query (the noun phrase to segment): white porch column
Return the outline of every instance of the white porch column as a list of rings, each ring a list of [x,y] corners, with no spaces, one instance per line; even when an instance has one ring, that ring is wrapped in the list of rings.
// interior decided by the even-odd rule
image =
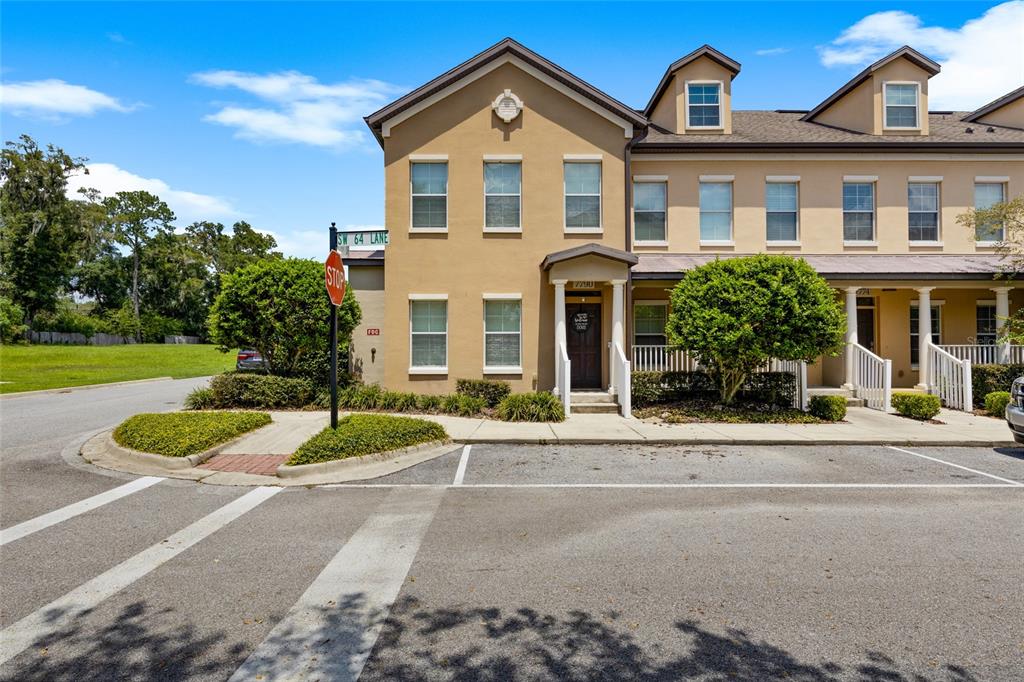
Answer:
[[[854,361],[854,351],[853,346],[858,343],[857,326],[857,287],[849,287],[845,288],[846,300],[847,327],[846,332],[845,377],[844,389],[853,391],[855,382]]]
[[[929,391],[928,380],[928,346],[931,341],[931,306],[930,293],[934,287],[924,287],[915,289],[918,293],[919,323],[918,333],[919,337],[919,380],[916,388],[926,391]]]
[[[998,361],[1003,364],[1008,364],[1010,361],[1010,344],[1004,341],[1000,341],[999,337],[1009,316],[1009,292],[1012,287],[998,287],[992,289],[996,295],[996,330],[998,349]]]
[[[624,290],[625,280],[612,280],[613,291],[612,310],[612,325],[609,370],[609,393],[614,394],[618,388],[615,384],[614,374],[615,360],[615,347],[617,343],[625,353],[624,325]]]
[[[557,357],[560,352],[559,348],[567,344],[566,333],[565,302],[565,286],[568,280],[553,280],[552,283],[555,288],[555,306],[554,317],[555,323],[554,350],[556,357],[555,365],[557,369],[558,364]],[[560,385],[560,381],[557,377],[555,386],[557,392]]]

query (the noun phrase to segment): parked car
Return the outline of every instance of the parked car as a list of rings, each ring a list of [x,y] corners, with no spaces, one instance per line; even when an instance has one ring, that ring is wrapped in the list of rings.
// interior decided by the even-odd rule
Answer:
[[[258,351],[251,349],[243,349],[238,352],[236,360],[236,371],[256,371],[263,372],[268,370],[268,365],[262,356]]]
[[[1024,377],[1020,377],[1013,381],[1011,389],[1011,399],[1005,411],[1005,417],[1009,427],[1013,434],[1015,441],[1020,444],[1024,444]]]

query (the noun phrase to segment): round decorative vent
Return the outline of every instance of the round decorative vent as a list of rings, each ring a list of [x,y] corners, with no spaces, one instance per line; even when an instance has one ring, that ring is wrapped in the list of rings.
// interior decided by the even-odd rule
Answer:
[[[504,92],[497,97],[492,104],[492,109],[505,123],[509,123],[519,115],[523,108],[523,101],[509,89],[505,89]]]

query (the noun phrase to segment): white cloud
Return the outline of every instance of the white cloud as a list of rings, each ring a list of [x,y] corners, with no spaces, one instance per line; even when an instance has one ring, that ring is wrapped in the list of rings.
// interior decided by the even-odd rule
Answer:
[[[121,112],[129,112],[138,106],[126,106],[114,97],[81,85],[72,84],[56,79],[18,82],[0,84],[0,107],[9,113],[19,116],[31,116],[57,120],[61,120],[69,116],[90,116],[101,110],[111,110]]]
[[[214,220],[232,217],[237,217],[241,215],[227,200],[215,196],[171,188],[165,181],[155,178],[146,178],[135,174],[109,163],[92,163],[87,166],[89,173],[72,176],[68,181],[67,193],[69,197],[80,198],[78,190],[82,188],[96,188],[104,197],[110,196],[119,191],[131,191],[144,190],[156,195],[173,210],[177,218],[177,224],[182,225],[201,220]]]
[[[867,16],[845,30],[830,45],[819,48],[822,63],[826,66],[861,66],[871,63],[903,45],[909,45],[941,63],[943,71],[929,82],[929,107],[935,109],[972,110],[1020,86],[1024,81],[1024,0],[1013,0],[988,9],[982,16],[968,21],[958,28],[925,26],[919,17],[902,11],[884,11]]]
[[[775,56],[783,54],[790,52],[790,48],[782,47],[777,47],[775,48],[759,49],[754,52],[758,56]]]
[[[326,225],[322,230],[291,230],[287,231],[258,229],[259,232],[273,236],[277,242],[279,250],[286,256],[306,258],[321,259],[326,256],[329,244],[329,235]],[[381,225],[350,225],[339,227],[339,231],[373,231],[386,229]],[[354,247],[352,251],[363,250],[376,250],[372,247]]]
[[[124,35],[118,32],[109,32],[105,35],[111,42],[130,45],[131,43]]]
[[[345,148],[355,146],[368,139],[362,127],[362,117],[383,105],[389,98],[401,92],[400,88],[381,81],[358,79],[332,84],[321,83],[314,77],[295,71],[260,74],[226,70],[217,70],[193,74],[190,82],[214,88],[234,88],[261,100],[259,105],[227,104],[203,120],[235,128],[237,137],[259,142],[276,142],[299,143],[332,148]]]

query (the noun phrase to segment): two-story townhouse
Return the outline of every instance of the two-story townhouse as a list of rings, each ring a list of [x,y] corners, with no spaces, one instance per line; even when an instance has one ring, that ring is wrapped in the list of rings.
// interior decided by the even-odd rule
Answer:
[[[941,67],[907,46],[868,67],[811,111],[733,111],[733,86],[741,64],[705,45],[669,66],[644,110],[632,109],[508,38],[366,118],[384,151],[388,249],[345,262],[376,286],[381,318],[367,321],[381,336],[355,340],[356,363],[391,389],[449,392],[458,378],[491,377],[509,380],[515,389],[598,390],[614,396],[626,370],[673,367],[678,355],[664,347],[669,290],[687,269],[716,258],[763,252],[802,256],[835,286],[849,313],[846,357],[821,359],[808,370],[811,385],[854,388],[859,352],[890,359],[894,386],[919,386],[932,345],[975,361],[1004,360],[1019,350],[995,345],[995,334],[1004,317],[1024,301],[1001,275],[998,225],[976,236],[955,222],[959,213],[1019,194],[1024,186],[1024,88],[969,113],[928,111],[928,81]]]

